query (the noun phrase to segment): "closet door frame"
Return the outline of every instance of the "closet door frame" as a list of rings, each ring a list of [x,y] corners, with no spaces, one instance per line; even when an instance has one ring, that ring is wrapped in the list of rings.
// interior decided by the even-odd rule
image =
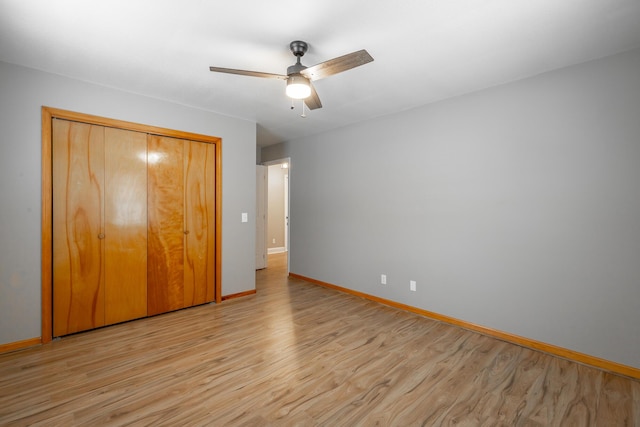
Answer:
[[[42,274],[41,291],[41,343],[51,342],[53,336],[52,301],[53,296],[52,277],[53,258],[52,243],[53,232],[52,213],[52,120],[57,118],[66,120],[158,135],[213,144],[215,148],[215,281],[214,289],[216,303],[220,303],[222,299],[221,289],[222,245],[222,138],[162,128],[107,118],[43,106],[42,111],[42,240],[42,255],[41,270]]]

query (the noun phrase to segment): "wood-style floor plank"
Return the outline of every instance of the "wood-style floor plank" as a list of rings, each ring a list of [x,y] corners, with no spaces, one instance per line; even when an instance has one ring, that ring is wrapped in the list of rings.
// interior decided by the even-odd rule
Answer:
[[[640,381],[618,376],[342,293],[286,277],[285,255],[270,255],[268,269],[257,272],[257,294],[214,304],[210,304],[74,335],[40,347],[0,355],[0,426],[76,426],[116,425],[121,426],[226,426],[419,426],[640,426]]]

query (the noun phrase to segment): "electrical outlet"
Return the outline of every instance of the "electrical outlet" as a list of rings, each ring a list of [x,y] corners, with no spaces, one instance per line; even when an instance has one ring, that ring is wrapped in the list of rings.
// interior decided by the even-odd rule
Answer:
[[[380,278],[381,284],[387,284],[387,278],[385,274],[381,274]]]
[[[274,244],[276,243],[276,239],[274,237],[272,240],[273,245]]]
[[[412,280],[410,282],[410,290],[415,292],[416,290],[416,281]]]

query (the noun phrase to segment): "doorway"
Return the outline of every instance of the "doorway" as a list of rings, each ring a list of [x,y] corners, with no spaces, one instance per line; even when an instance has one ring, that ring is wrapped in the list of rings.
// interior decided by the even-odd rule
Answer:
[[[290,217],[289,208],[291,164],[290,158],[286,158],[263,163],[267,167],[266,216],[266,246],[268,255],[280,254],[278,258],[286,257],[287,273],[289,269],[290,239]],[[266,267],[269,268],[268,261]]]

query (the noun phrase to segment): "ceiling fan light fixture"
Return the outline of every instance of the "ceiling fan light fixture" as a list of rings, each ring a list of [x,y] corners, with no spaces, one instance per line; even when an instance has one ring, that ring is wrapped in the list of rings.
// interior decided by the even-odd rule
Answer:
[[[209,66],[209,71],[255,77],[283,80],[287,80],[286,95],[294,100],[305,100],[302,104],[304,117],[304,108],[311,110],[322,108],[322,104],[314,87],[311,82],[331,76],[371,62],[373,59],[367,51],[363,49],[322,62],[310,67],[301,64],[301,57],[307,52],[308,44],[303,41],[298,40],[290,42],[290,51],[296,58],[296,63],[288,67],[286,74],[278,74],[255,71]]]
[[[287,78],[286,95],[291,98],[296,99],[304,99],[310,96],[311,90],[309,80],[300,74],[292,75]]]

